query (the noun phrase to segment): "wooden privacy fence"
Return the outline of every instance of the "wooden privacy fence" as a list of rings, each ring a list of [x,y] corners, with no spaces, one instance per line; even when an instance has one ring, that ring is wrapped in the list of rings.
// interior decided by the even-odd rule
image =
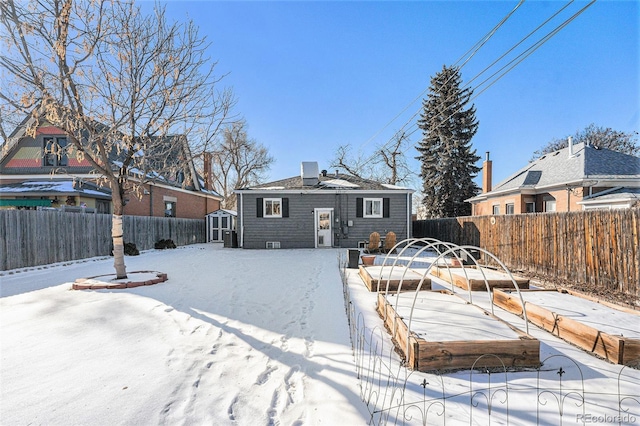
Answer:
[[[511,269],[520,270],[542,276],[550,280],[558,279],[569,280],[576,284],[594,286],[600,289],[619,291],[640,296],[640,209],[605,210],[562,213],[550,213],[453,218],[413,221],[413,237],[430,237],[460,245],[472,245],[481,247],[494,254]]]
[[[107,256],[111,254],[112,247],[111,232],[112,215],[101,214],[68,213],[48,211],[0,210],[0,270],[4,270],[27,267],[99,256]],[[178,245],[183,245],[206,242],[205,219],[183,219],[156,217],[124,216],[124,241],[134,243],[139,250],[152,249],[156,242],[162,239],[171,239]]]

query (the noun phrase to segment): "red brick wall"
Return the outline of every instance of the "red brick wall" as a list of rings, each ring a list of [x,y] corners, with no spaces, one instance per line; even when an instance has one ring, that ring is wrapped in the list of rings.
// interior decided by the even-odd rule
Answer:
[[[124,209],[124,215],[130,215],[147,216],[164,217],[165,205],[165,197],[171,197],[171,202],[175,198],[176,208],[176,217],[183,218],[202,219],[207,214],[219,209],[221,205],[219,201],[183,191],[174,190],[164,187],[145,185],[145,193],[140,198],[132,194],[126,196],[129,200]]]
[[[476,216],[489,215],[493,215],[493,204],[500,204],[500,214],[506,214],[506,203],[514,203],[514,214],[526,213],[526,202],[535,202],[535,212],[544,212],[544,205],[545,197],[553,197],[556,201],[556,212],[578,211],[582,211],[582,206],[576,203],[582,200],[583,188],[575,188],[569,192],[565,189],[561,189],[542,194],[529,195],[517,194],[512,194],[500,197],[494,197],[473,205],[473,210],[472,215]]]

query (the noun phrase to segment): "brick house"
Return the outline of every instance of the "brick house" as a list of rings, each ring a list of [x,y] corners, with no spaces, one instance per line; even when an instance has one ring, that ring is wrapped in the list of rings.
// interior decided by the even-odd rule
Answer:
[[[595,209],[629,208],[640,203],[640,158],[611,150],[583,144],[573,144],[569,141],[568,146],[558,151],[544,155],[537,159],[496,185],[492,187],[492,163],[489,159],[489,152],[483,165],[483,176],[482,193],[467,200],[472,203],[472,216],[548,212],[562,212]]]
[[[38,209],[45,208],[58,208],[63,210],[108,213],[113,211],[111,203],[111,188],[100,185],[100,177],[93,173],[92,165],[75,152],[72,146],[68,145],[65,133],[59,129],[46,123],[39,123],[35,138],[26,135],[25,130],[31,118],[27,118],[11,135],[2,147],[0,158],[0,208]],[[179,155],[181,150],[189,151],[185,136],[174,136],[170,138],[180,138],[181,144],[172,139],[176,162],[180,166],[174,177],[159,176],[151,181],[142,181],[143,176],[134,169],[129,171],[129,180],[141,184],[139,193],[126,195],[127,203],[124,208],[124,215],[189,218],[203,219],[207,214],[219,209],[222,197],[210,188],[211,175],[204,179],[196,173],[193,161],[179,161],[180,158],[191,158],[187,155]],[[109,156],[115,168],[118,164],[117,155]]]

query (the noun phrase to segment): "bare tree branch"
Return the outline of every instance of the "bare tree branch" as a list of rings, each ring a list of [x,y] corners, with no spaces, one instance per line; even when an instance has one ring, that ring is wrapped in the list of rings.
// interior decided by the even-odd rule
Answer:
[[[0,70],[3,82],[0,92],[0,126],[5,150],[9,144],[8,138],[20,117],[31,116],[33,124],[27,129],[27,135],[34,136],[38,125],[45,121],[65,132],[73,150],[93,166],[99,179],[111,188],[115,216],[122,216],[127,194],[137,194],[141,184],[155,176],[173,179],[191,162],[192,153],[185,135],[194,136],[198,142],[214,139],[224,123],[229,120],[235,101],[231,90],[218,87],[222,76],[215,76],[215,64],[207,55],[209,44],[193,23],[168,23],[164,8],[157,6],[153,16],[143,15],[133,1],[92,0],[77,2],[70,0],[5,0],[0,3],[0,42],[3,48],[0,57]],[[113,229],[117,276],[126,275],[122,253],[122,229]],[[183,185],[196,184],[193,173],[183,173],[191,178]],[[204,151],[197,149],[196,156]]]

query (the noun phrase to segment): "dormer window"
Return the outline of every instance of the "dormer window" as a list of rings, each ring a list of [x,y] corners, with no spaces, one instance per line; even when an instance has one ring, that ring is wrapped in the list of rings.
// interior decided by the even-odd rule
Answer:
[[[67,137],[43,137],[43,166],[48,167],[68,166],[68,159],[66,150],[67,144]]]

